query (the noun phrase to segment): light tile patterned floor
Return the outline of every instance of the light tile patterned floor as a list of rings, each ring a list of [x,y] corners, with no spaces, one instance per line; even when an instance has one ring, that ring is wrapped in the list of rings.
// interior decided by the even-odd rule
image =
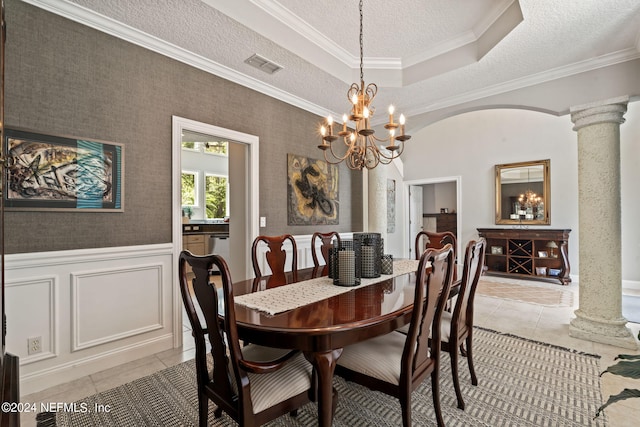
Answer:
[[[484,296],[493,297],[542,305],[557,307],[573,307],[573,292],[566,290],[545,288],[532,283],[524,284],[519,284],[516,282],[504,282],[493,281],[489,278],[479,281],[477,293]]]
[[[569,323],[578,304],[578,285],[574,283],[567,286],[543,282],[506,280],[501,278],[482,277],[488,282],[496,283],[511,283],[511,286],[488,286],[486,292],[491,292],[492,296],[477,294],[475,308],[475,325],[514,334],[523,337],[603,356],[600,364],[603,370],[608,366],[615,363],[614,358],[619,354],[640,354],[640,351],[632,351],[611,346],[573,338],[568,335]],[[72,402],[103,390],[123,384],[137,378],[148,375],[154,371],[194,358],[193,342],[190,338],[189,327],[184,326],[184,348],[169,350],[30,395],[22,397],[21,401],[33,403],[42,401],[57,402]],[[640,416],[640,399],[632,399],[614,404],[605,411],[609,427],[637,427]],[[632,380],[609,374],[601,376],[603,400],[625,388],[640,389],[640,380]],[[22,427],[35,427],[35,414],[25,414],[21,420]],[[640,330],[640,324],[628,323],[628,327],[636,337]],[[566,292],[571,294],[571,300],[567,300]],[[500,291],[503,297],[498,299]]]

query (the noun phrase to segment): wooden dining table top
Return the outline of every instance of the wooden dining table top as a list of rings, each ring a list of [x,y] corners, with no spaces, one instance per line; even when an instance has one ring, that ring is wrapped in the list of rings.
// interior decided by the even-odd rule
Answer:
[[[236,320],[242,338],[254,343],[285,348],[295,348],[304,351],[324,351],[336,348],[341,348],[352,343],[366,339],[367,329],[373,330],[371,337],[392,331],[410,322],[414,296],[415,272],[402,275],[388,279],[335,296],[281,313],[273,315],[235,303]],[[255,280],[260,282],[259,289],[265,289],[268,284],[269,276],[258,279],[252,279],[233,283],[234,296],[250,293]],[[317,269],[310,268],[297,271],[299,282],[317,277]],[[304,334],[304,339],[298,339]]]
[[[349,345],[392,332],[410,322],[413,308],[416,275],[414,270],[391,278],[381,278],[379,282],[353,289],[347,292],[275,314],[270,314],[238,303],[234,304],[238,333],[241,339],[256,344],[273,347],[301,350],[305,356],[313,365],[317,374],[318,383],[317,396],[319,426],[331,426],[333,414],[333,372],[344,347]],[[233,283],[234,296],[251,293],[253,289],[262,290],[268,287],[269,276]],[[298,282],[318,277],[321,267],[298,270],[297,277]],[[293,283],[293,275],[288,272],[288,279]]]

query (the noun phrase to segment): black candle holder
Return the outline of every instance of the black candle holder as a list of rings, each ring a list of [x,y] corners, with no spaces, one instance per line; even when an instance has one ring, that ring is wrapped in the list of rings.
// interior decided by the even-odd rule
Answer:
[[[380,233],[354,233],[353,238],[354,242],[354,246],[360,246],[361,262],[361,277],[366,278],[376,278],[381,276],[381,260],[383,253],[382,249],[383,245],[381,235]]]

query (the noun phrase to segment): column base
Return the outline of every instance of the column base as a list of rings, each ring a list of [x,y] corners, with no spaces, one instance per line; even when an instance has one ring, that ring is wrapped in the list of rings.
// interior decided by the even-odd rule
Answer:
[[[622,318],[618,321],[612,321],[604,319],[596,319],[584,315],[580,310],[576,310],[575,313],[577,317],[571,320],[569,328],[569,335],[572,337],[589,341],[596,342],[619,347],[634,350],[639,350],[638,343],[632,333],[626,326],[626,320]]]

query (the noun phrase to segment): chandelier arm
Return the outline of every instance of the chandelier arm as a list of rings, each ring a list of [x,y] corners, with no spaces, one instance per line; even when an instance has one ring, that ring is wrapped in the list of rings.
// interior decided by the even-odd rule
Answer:
[[[325,160],[328,164],[335,165],[342,163],[345,160],[343,159],[335,161],[330,161],[327,155],[327,151],[324,151],[324,154]]]
[[[332,156],[339,162],[337,163],[344,161],[350,154],[351,150],[349,148],[343,157],[336,155],[333,149],[333,144],[329,144],[329,151],[330,151]],[[326,149],[325,151],[325,156],[326,154]]]

